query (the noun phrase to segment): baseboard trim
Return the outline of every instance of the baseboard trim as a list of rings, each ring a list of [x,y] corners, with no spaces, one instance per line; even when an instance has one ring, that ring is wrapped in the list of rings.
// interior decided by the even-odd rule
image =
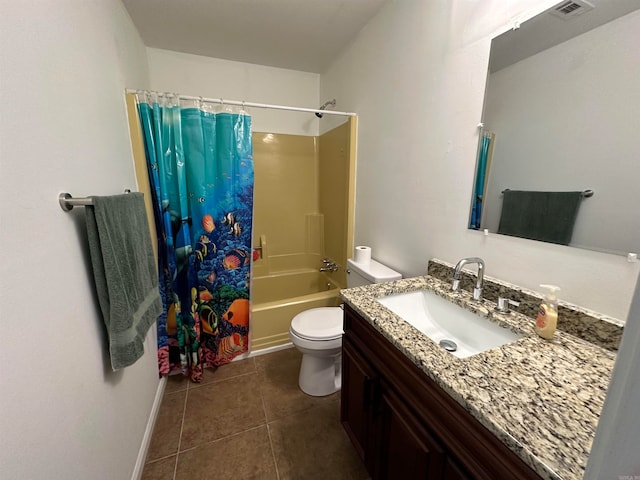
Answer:
[[[267,354],[286,349],[293,348],[293,344],[290,342],[284,344],[260,349],[250,352],[249,357],[253,357]]]
[[[269,347],[261,348],[249,352],[245,352],[233,358],[232,362],[244,360],[249,358],[266,354],[294,347],[291,341],[286,343]]]
[[[140,480],[142,475],[149,447],[160,407],[167,381],[167,377],[163,376],[159,381],[158,386],[152,407],[150,412],[145,431],[139,451],[131,480]]]
[[[256,339],[252,337],[250,344],[250,351],[259,351],[267,348],[284,345],[290,345],[291,341],[289,331],[285,331],[285,332]]]

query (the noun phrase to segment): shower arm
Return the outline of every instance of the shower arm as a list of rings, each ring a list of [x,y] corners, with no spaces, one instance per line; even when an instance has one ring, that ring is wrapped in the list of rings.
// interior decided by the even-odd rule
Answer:
[[[315,112],[315,114],[318,118],[322,118],[324,113],[328,111],[326,109],[329,105],[334,106],[336,105],[336,101],[337,100],[333,99],[326,102],[319,107],[319,112]],[[330,110],[329,113],[333,113]]]

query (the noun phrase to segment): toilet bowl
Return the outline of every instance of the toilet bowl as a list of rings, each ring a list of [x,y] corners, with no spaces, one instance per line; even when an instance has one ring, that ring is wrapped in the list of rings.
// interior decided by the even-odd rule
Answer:
[[[302,391],[311,396],[325,396],[333,393],[340,389],[341,383],[341,363],[343,310],[339,307],[321,307],[304,311],[294,317],[291,323],[289,334],[291,340],[294,345],[303,355],[299,376],[299,386]]]
[[[312,396],[323,396],[331,394],[341,389],[341,360],[343,325],[343,309],[339,307],[321,307],[304,311],[295,316],[291,323],[289,334],[291,340],[295,347],[302,352],[303,356],[299,376],[299,386],[302,391]],[[402,278],[401,274],[378,262],[373,259],[364,264],[348,259],[347,264],[347,284],[349,288],[375,283],[385,282]]]

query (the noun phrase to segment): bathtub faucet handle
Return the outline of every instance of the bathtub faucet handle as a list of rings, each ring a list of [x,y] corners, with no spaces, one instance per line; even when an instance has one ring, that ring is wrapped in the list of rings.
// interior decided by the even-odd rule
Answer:
[[[322,262],[324,266],[320,268],[320,272],[336,272],[339,268],[339,267],[336,262],[329,258],[324,258]]]

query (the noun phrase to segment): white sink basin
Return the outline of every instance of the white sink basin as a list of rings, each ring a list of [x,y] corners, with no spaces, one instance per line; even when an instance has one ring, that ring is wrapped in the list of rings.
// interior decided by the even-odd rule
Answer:
[[[450,353],[457,357],[464,358],[515,341],[523,336],[479,316],[427,290],[421,290],[412,292],[397,294],[376,299],[380,303],[438,344],[444,340],[454,341],[458,348]]]

